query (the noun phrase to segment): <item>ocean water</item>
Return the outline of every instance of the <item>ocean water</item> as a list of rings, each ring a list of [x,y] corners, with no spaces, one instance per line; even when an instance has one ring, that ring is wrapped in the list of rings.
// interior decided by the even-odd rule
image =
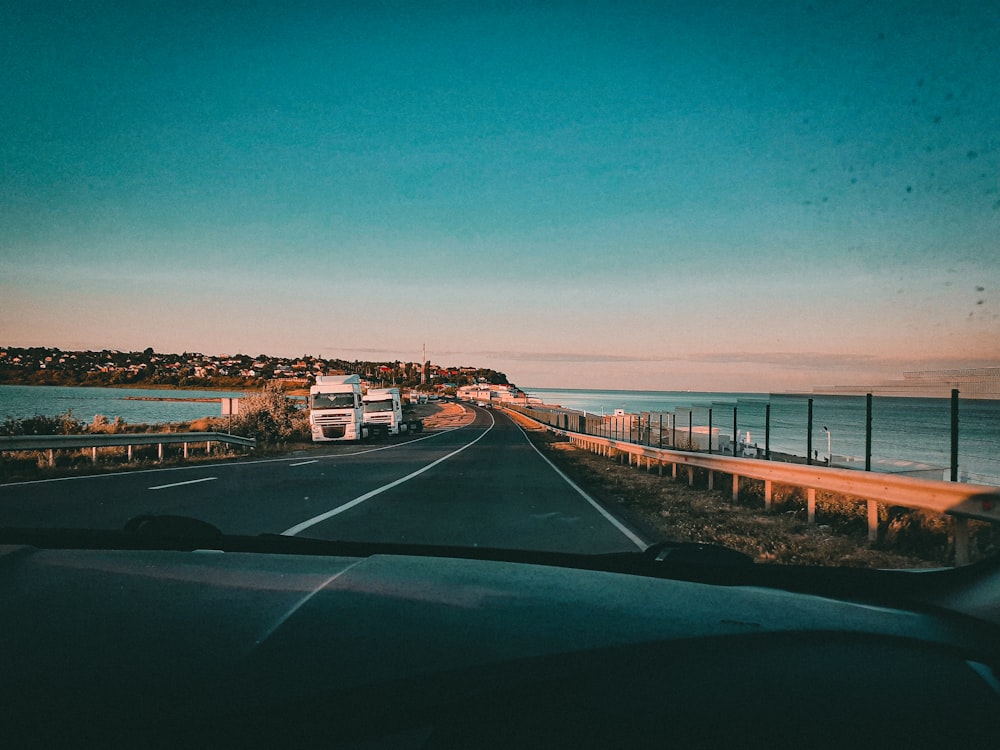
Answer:
[[[240,397],[244,392],[234,391],[213,391],[109,388],[89,387],[0,385],[0,421],[9,417],[17,419],[38,416],[56,416],[70,411],[77,420],[89,424],[97,414],[104,415],[110,421],[119,416],[126,422],[132,424],[157,424],[188,421],[204,417],[221,415],[220,397]],[[157,399],[208,398],[216,401],[170,401]]]
[[[529,394],[547,403],[597,414],[611,414],[616,408],[631,413],[667,414],[674,414],[679,428],[687,426],[689,409],[695,426],[707,426],[710,408],[712,425],[724,435],[733,436],[733,411],[735,407],[739,437],[764,449],[766,405],[770,404],[770,449],[805,457],[808,446],[808,398],[813,400],[812,448],[820,460],[826,459],[829,438],[830,453],[836,456],[854,457],[863,466],[865,451],[866,400],[864,396],[793,395],[760,393],[726,393],[653,391],[575,390],[569,389],[523,388]],[[947,478],[951,460],[951,399],[887,397],[874,397],[872,408],[872,460],[920,462],[942,467],[943,476]],[[971,482],[1000,486],[1000,400],[959,399],[959,479]]]

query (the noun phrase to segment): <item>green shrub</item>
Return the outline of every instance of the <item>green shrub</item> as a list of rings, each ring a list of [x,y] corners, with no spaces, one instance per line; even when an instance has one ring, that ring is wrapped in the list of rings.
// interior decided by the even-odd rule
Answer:
[[[309,439],[308,414],[301,410],[293,399],[289,398],[278,383],[269,382],[258,392],[247,394],[240,400],[239,413],[233,417],[232,428],[234,433],[256,439],[259,444],[272,445]]]

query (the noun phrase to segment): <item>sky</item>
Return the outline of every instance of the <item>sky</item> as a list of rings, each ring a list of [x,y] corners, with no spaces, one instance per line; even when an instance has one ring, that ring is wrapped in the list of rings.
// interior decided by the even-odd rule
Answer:
[[[994,2],[350,2],[55,2],[0,5],[0,345],[135,350],[419,361],[423,347],[435,364],[495,368],[523,387],[770,391],[875,382],[918,370],[1000,365],[1000,6]]]

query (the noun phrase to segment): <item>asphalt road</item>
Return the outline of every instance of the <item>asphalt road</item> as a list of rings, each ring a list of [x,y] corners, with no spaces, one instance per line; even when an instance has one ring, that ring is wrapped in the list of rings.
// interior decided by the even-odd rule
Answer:
[[[379,444],[323,445],[296,457],[196,465],[16,484],[0,485],[0,526],[121,528],[128,519],[139,514],[175,514],[197,517],[233,534],[283,533],[315,538],[586,552],[636,551],[644,542],[601,509],[567,480],[535,450],[519,427],[502,413],[476,408],[473,424]]]

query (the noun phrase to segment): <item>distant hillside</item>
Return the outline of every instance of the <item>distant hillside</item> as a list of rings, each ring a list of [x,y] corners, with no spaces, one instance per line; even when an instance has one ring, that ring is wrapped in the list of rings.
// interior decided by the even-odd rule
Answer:
[[[484,382],[503,385],[508,382],[505,374],[488,368],[461,366],[444,367],[430,363],[392,361],[388,362],[329,359],[307,355],[289,358],[260,354],[253,356],[243,354],[209,355],[198,353],[159,353],[150,348],[140,351],[125,352],[120,350],[72,351],[43,347],[0,347],[0,384],[42,385],[141,386],[239,389],[259,386],[266,382],[277,380],[300,386],[311,383],[317,374],[356,373],[373,383],[430,389]]]

